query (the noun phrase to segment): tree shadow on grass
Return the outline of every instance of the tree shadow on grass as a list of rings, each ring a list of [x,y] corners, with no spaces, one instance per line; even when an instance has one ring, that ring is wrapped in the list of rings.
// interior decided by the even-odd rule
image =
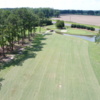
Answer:
[[[5,78],[0,78],[0,82],[2,82],[4,79]]]
[[[2,81],[5,79],[1,78],[0,79],[0,91],[2,87]]]
[[[5,64],[4,63],[1,67],[0,65],[0,68],[3,69],[12,65],[14,66],[18,65],[16,66],[22,66],[25,60],[26,60],[30,58],[35,58],[36,56],[36,52],[37,52],[41,51],[44,45],[46,45],[46,44],[41,42],[44,40],[46,40],[46,39],[43,35],[40,34],[36,35],[36,36],[31,43],[32,44],[27,47],[25,47],[25,48],[22,52],[21,50],[21,54],[16,54],[15,58],[9,62]]]

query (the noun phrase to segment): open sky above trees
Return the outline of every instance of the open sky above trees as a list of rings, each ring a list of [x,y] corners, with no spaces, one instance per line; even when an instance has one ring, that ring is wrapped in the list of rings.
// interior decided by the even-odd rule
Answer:
[[[8,8],[23,7],[30,7],[34,8],[41,7],[48,7],[58,9],[68,9],[83,10],[100,10],[100,0],[0,0],[0,8]]]

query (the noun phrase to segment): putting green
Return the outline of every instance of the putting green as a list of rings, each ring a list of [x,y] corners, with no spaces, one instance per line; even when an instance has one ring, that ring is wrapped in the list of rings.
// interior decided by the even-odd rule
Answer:
[[[89,56],[88,51],[88,42],[84,40],[68,36],[65,36],[57,34],[52,34],[54,35],[50,35],[46,36],[47,39],[42,41],[46,44],[43,47],[42,51],[37,52],[37,56],[34,58],[29,59],[24,62],[21,66],[16,66],[11,68],[7,73],[3,75],[4,80],[2,82],[2,86],[0,92],[0,100],[100,100],[100,86],[97,79],[92,67]]]

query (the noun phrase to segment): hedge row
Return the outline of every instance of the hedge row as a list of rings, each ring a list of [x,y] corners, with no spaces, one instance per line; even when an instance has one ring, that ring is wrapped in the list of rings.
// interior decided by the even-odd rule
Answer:
[[[85,25],[73,24],[71,26],[72,28],[76,28],[87,29],[88,30],[95,31],[95,28],[86,26]]]

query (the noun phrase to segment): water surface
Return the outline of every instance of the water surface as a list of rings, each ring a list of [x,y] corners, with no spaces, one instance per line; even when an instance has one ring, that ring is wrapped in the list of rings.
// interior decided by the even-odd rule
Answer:
[[[81,35],[73,35],[67,34],[63,34],[63,35],[76,37],[80,38],[93,42],[95,42],[95,37],[97,36],[93,35],[89,36]]]

